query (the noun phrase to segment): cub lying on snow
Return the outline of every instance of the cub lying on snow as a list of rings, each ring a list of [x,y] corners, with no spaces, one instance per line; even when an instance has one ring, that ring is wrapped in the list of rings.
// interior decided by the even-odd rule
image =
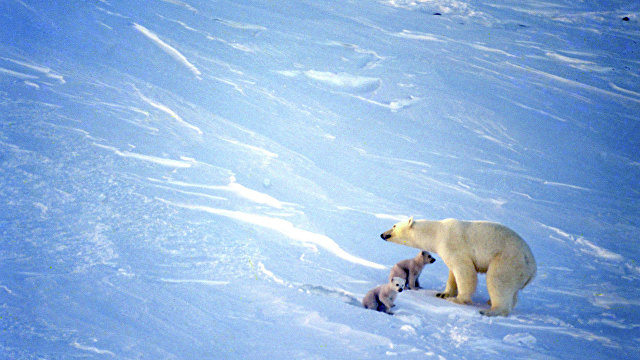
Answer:
[[[398,293],[403,291],[405,284],[405,279],[398,277],[394,277],[387,283],[376,287],[368,292],[365,296],[362,301],[363,306],[368,309],[372,309],[390,314],[393,314],[390,309],[395,306],[394,303]]]
[[[395,277],[399,277],[405,279],[406,283],[405,287],[412,290],[420,288],[419,281],[418,279],[425,265],[435,262],[435,259],[426,251],[422,251],[414,258],[401,261],[394,265],[390,271],[389,280],[390,281]]]

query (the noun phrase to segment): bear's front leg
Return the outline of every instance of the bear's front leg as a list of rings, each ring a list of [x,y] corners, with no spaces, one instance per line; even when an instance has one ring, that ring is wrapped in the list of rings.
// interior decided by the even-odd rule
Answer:
[[[437,293],[436,296],[437,297],[445,299],[450,297],[454,297],[457,296],[457,288],[456,279],[454,274],[450,269],[449,271],[449,275],[446,286],[445,291],[441,293]]]
[[[386,310],[385,312],[392,315],[393,313],[391,310],[391,308],[395,306],[395,305],[391,299],[387,298],[381,298],[380,301],[386,306]]]
[[[380,312],[385,312],[386,314],[389,309],[383,303],[379,301],[377,304],[376,309],[376,310]]]
[[[409,273],[407,285],[408,289],[410,289],[412,290],[416,288],[417,284],[417,280],[414,273],[411,270]]]
[[[471,304],[471,296],[475,293],[477,282],[477,273],[474,266],[466,263],[461,263],[456,266],[454,271],[458,292],[457,296],[454,298],[447,298],[452,302],[460,304]]]
[[[416,276],[415,281],[415,289],[421,289],[421,286],[420,286],[418,278]]]

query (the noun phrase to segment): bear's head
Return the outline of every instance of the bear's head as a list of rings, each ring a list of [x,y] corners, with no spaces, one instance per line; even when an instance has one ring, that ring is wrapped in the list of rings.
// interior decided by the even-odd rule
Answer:
[[[406,244],[406,242],[412,238],[412,228],[414,224],[413,216],[406,221],[403,221],[396,224],[390,229],[381,234],[381,238],[386,241],[388,241],[400,244]]]
[[[430,253],[426,251],[422,251],[420,254],[421,258],[422,258],[423,264],[430,264],[435,262],[436,261],[435,258],[432,257]]]
[[[405,286],[406,282],[407,281],[403,278],[399,277],[393,277],[391,281],[391,283],[393,286],[395,291],[398,292],[402,292]]]

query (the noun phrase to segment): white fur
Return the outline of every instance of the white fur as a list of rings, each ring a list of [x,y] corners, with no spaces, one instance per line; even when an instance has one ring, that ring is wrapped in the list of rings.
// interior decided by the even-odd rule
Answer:
[[[415,258],[403,260],[395,264],[392,268],[389,275],[389,280],[395,277],[400,277],[406,280],[406,288],[413,290],[414,289],[420,288],[419,281],[419,277],[425,265],[435,262],[435,259],[426,251],[420,251]]]
[[[436,253],[441,257],[449,269],[449,277],[444,292],[436,295],[461,304],[470,304],[472,294],[476,291],[477,273],[486,273],[488,290],[491,301],[491,309],[480,312],[489,316],[501,315],[507,316],[516,304],[518,291],[525,287],[536,275],[536,263],[529,247],[520,236],[512,230],[501,224],[483,221],[464,221],[453,219],[447,219],[439,221],[420,220],[415,221],[411,219],[398,223],[391,229],[382,234],[382,238],[388,241]]]
[[[402,292],[405,285],[405,280],[398,277],[394,277],[387,283],[376,287],[368,292],[365,296],[362,301],[363,306],[368,309],[378,310],[381,306],[381,310],[389,314],[393,314],[390,309],[395,306],[394,302],[397,296],[398,292]]]

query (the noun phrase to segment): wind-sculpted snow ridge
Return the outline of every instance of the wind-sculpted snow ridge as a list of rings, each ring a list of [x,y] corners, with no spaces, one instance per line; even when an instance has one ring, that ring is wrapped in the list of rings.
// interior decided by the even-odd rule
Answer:
[[[75,348],[88,352],[93,353],[100,355],[108,355],[112,357],[117,357],[116,354],[108,350],[100,349],[96,347],[88,345],[84,345],[77,342],[78,341],[73,341],[70,345]]]
[[[235,177],[230,177],[228,185],[214,185],[198,184],[186,183],[181,181],[169,180],[163,182],[170,185],[177,185],[181,187],[207,189],[233,193],[240,197],[251,201],[257,204],[267,205],[276,209],[283,209],[285,204],[269,195],[246,187],[237,183]],[[151,181],[157,181],[156,179]]]
[[[174,203],[164,199],[158,198],[157,200],[170,205],[187,209],[201,211],[229,218],[241,222],[276,231],[291,239],[299,242],[303,244],[309,244],[316,245],[326,250],[343,259],[353,263],[377,269],[385,269],[385,266],[357,257],[346,252],[332,239],[324,235],[318,234],[295,227],[291,222],[275,217],[266,216],[258,214],[247,213],[205,206],[180,203]]]
[[[310,70],[305,71],[293,70],[280,70],[275,72],[286,77],[293,78],[302,74],[308,78],[326,86],[337,93],[357,99],[364,102],[388,109],[393,112],[401,110],[421,101],[422,98],[410,95],[404,98],[387,101],[374,100],[368,97],[370,93],[375,93],[382,85],[381,79],[377,78],[361,76],[357,76],[346,73],[338,73]]]
[[[405,98],[396,99],[387,101],[370,99],[370,94],[374,93],[381,87],[382,83],[381,79],[372,77],[358,76],[346,73],[339,73],[311,70],[304,71],[296,70],[280,70],[274,72],[280,75],[290,78],[294,78],[300,75],[303,75],[312,80],[320,84],[327,86],[332,92],[354,98],[363,102],[384,108],[394,112],[407,108],[421,101],[422,98],[410,95]]]
[[[380,101],[373,100],[362,96],[354,95],[353,97],[359,100],[381,107],[388,109],[392,112],[396,112],[412,105],[421,101],[422,99],[418,97],[410,96],[408,98],[392,100],[388,102]]]
[[[128,151],[123,151],[111,146],[94,143],[93,145],[100,148],[111,151],[115,154],[124,158],[130,158],[152,163],[168,167],[177,168],[186,168],[190,167],[194,164],[190,159],[182,160],[178,160],[162,158],[154,156],[146,155]]]
[[[135,23],[133,25],[134,29],[135,29],[141,33],[150,40],[162,50],[184,66],[196,76],[199,80],[201,73],[196,66],[191,63],[185,56],[176,49],[162,40],[154,33],[145,27],[139,24]]]
[[[197,127],[183,120],[181,117],[168,107],[145,96],[138,91],[138,95],[139,95],[141,99],[153,107],[165,113],[174,119],[181,124],[188,128],[193,130],[202,136],[203,132]]]
[[[55,84],[64,85],[66,82],[63,76],[58,74],[49,68],[24,61],[5,57],[0,57],[0,74],[16,78],[22,80],[25,85],[32,87],[39,90],[43,85],[48,85],[50,86]],[[54,84],[50,83],[49,80],[55,80]]]
[[[198,13],[198,10],[192,6],[185,2],[184,2],[177,0],[159,0],[165,2],[182,7],[183,7],[194,13]],[[101,1],[103,0],[99,0]]]
[[[323,71],[311,70],[304,71],[292,70],[288,71],[277,71],[282,75],[289,77],[294,77],[302,74],[308,78],[317,82],[339,90],[342,90],[347,92],[364,93],[372,92],[379,88],[381,84],[381,80],[378,78],[359,76],[352,75],[347,73],[336,73]]]
[[[576,81],[540,70],[528,67],[524,67],[507,62],[506,64],[511,67],[531,74],[540,77],[544,78],[567,85],[571,88],[575,88],[577,89],[595,93],[599,95],[604,95],[620,101],[627,101],[640,104],[640,98],[637,93],[626,91],[617,92],[604,89],[591,85]],[[619,88],[617,89],[624,90]]]

